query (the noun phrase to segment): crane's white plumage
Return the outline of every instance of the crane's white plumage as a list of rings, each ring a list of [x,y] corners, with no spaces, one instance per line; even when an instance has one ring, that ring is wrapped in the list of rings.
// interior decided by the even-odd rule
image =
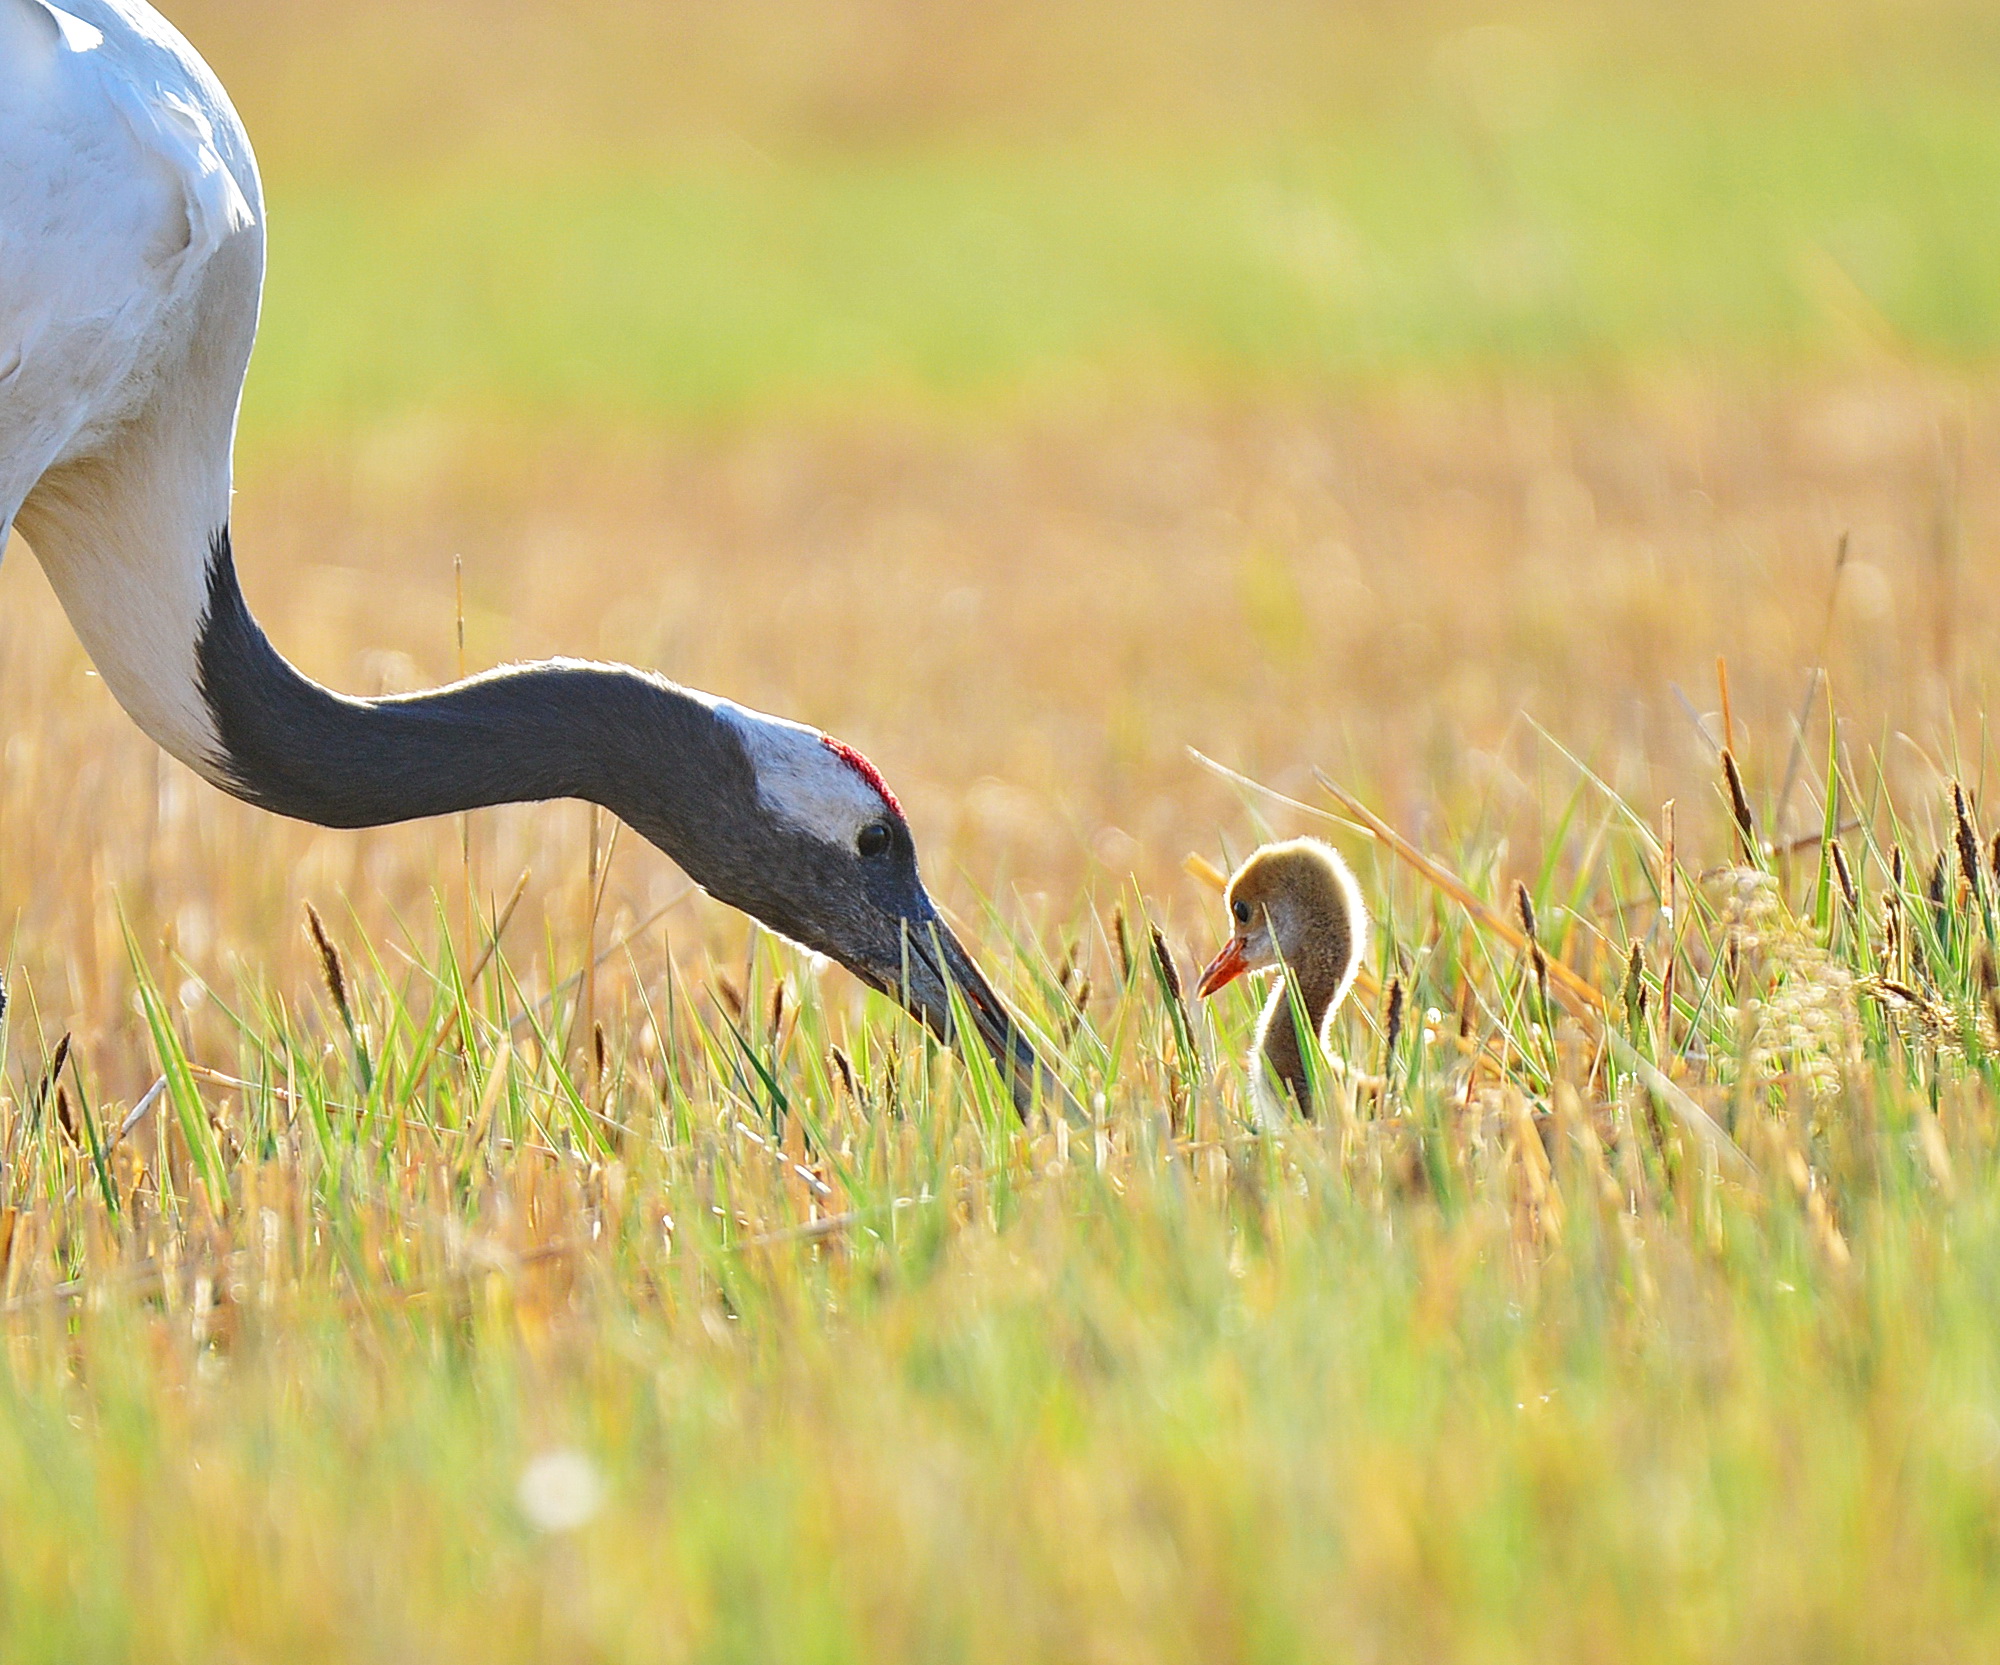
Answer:
[[[135,719],[168,750],[211,776],[219,767],[212,724],[199,696],[194,658],[210,541],[228,520],[231,451],[238,395],[255,330],[263,264],[262,195],[248,140],[222,89],[188,44],[149,7],[126,0],[0,0],[0,535],[18,518],[102,676]]]

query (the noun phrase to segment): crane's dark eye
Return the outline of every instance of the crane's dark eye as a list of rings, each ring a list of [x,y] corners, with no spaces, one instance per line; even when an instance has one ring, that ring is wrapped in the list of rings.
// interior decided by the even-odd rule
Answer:
[[[1239,924],[1246,925],[1250,923],[1252,915],[1250,906],[1246,901],[1238,899],[1232,906],[1232,914]]]
[[[887,853],[892,841],[891,831],[886,823],[878,821],[866,825],[858,835],[856,845],[857,852],[863,859],[875,859]]]

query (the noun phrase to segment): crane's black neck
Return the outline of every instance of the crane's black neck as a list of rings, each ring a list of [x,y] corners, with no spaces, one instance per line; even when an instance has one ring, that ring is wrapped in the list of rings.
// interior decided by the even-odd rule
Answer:
[[[671,853],[692,852],[731,799],[754,799],[756,776],[745,751],[708,704],[665,680],[623,667],[558,661],[503,670],[418,695],[367,700],[341,696],[304,677],[277,652],[244,604],[226,528],[211,546],[206,612],[196,648],[200,692],[215,725],[221,783],[236,795],[274,813],[330,827],[367,827],[499,804],[569,797],[600,803]]]

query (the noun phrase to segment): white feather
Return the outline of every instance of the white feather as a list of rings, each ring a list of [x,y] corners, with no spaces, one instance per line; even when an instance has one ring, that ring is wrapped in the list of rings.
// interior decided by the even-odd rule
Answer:
[[[101,31],[44,0],[40,0],[56,25],[64,42],[71,51],[80,52],[92,50],[101,45],[104,37]]]
[[[100,672],[132,716],[168,750],[212,774],[217,744],[196,683],[195,643],[203,610],[208,544],[228,521],[231,450],[243,369],[254,337],[263,269],[261,191],[247,138],[222,89],[186,42],[151,7],[134,0],[0,0],[0,539],[17,518]]]

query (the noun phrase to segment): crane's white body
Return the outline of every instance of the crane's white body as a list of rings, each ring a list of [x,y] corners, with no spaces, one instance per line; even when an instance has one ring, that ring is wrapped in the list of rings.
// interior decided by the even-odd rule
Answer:
[[[98,669],[122,705],[164,749],[213,777],[218,749],[194,665],[210,543],[228,523],[233,435],[242,380],[256,331],[264,258],[262,193],[249,141],[222,88],[192,48],[153,8],[133,0],[0,0],[0,542],[17,519]]]

